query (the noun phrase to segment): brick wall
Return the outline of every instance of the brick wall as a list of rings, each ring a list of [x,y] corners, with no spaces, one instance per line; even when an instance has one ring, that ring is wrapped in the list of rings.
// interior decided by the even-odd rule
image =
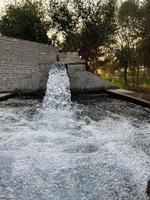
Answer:
[[[27,92],[31,92],[45,89],[45,84],[47,79],[47,75],[49,70],[50,64],[51,64],[56,61],[56,56],[58,52],[58,49],[51,46],[34,42],[26,41],[18,39],[11,38],[0,36],[0,92],[13,92],[17,90],[19,90]]]

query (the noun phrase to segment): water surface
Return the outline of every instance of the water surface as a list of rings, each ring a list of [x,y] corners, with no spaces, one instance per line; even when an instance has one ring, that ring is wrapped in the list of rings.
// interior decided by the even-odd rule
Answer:
[[[118,199],[127,200],[141,200],[145,199],[145,192],[147,181],[150,177],[150,110],[133,104],[105,97],[100,97],[95,100],[81,102],[70,110],[59,110],[52,109],[41,114],[42,102],[38,100],[24,99],[9,99],[8,101],[0,103],[0,199],[15,200],[120,200]]]

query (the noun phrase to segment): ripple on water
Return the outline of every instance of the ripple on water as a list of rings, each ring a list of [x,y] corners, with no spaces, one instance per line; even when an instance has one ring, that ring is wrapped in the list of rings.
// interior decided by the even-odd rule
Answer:
[[[68,153],[83,153],[88,154],[97,152],[99,150],[98,146],[91,144],[88,144],[84,145],[79,145],[68,148],[63,151],[63,152]]]

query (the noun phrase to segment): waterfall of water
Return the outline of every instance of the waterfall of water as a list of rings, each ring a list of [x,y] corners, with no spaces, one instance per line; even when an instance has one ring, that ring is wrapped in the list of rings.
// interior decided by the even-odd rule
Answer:
[[[69,79],[67,75],[67,71],[65,65],[59,62],[56,62],[51,68],[49,73],[49,77],[48,79],[46,93],[44,99],[42,108],[44,109],[42,110],[50,110],[54,109],[61,110],[70,110],[71,106],[71,96]]]

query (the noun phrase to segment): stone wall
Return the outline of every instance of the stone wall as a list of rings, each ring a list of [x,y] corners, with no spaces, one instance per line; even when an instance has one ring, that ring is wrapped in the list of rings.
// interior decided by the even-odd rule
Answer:
[[[58,52],[58,49],[51,46],[34,42],[26,41],[18,39],[11,38],[0,36],[0,92],[12,92],[16,91],[33,92],[39,90],[41,90],[45,88],[45,83],[47,79],[47,75],[50,67],[50,64],[56,61],[56,56]]]

